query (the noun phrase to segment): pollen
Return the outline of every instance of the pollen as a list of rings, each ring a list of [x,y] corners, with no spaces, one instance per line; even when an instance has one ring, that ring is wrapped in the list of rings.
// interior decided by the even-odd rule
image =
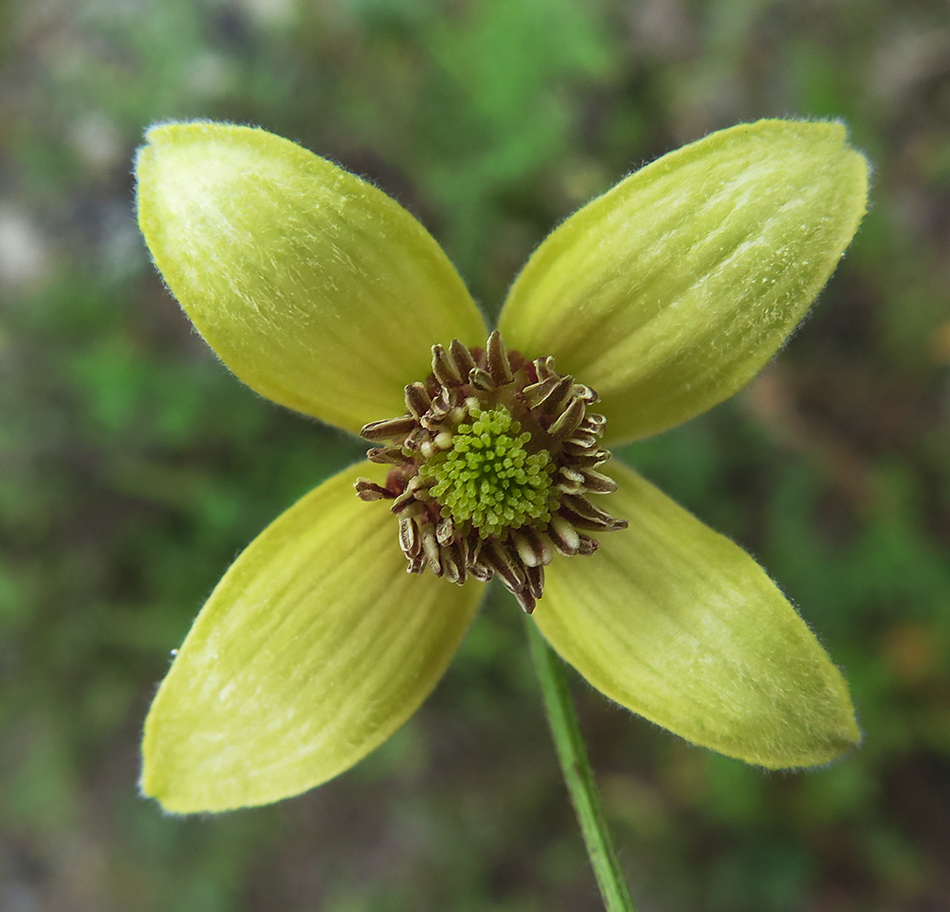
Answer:
[[[558,553],[564,556],[591,555],[599,546],[592,534],[617,531],[628,525],[594,504],[587,496],[609,494],[617,488],[614,480],[596,470],[611,454],[599,445],[607,419],[588,409],[599,397],[590,388],[557,371],[551,357],[529,360],[516,351],[509,352],[497,330],[489,338],[485,348],[470,348],[455,339],[448,349],[438,344],[432,347],[432,371],[427,378],[405,387],[406,414],[365,425],[361,436],[377,445],[366,454],[371,461],[390,466],[384,486],[363,478],[356,483],[357,495],[366,502],[388,500],[398,521],[398,540],[412,574],[429,570],[457,584],[471,577],[485,582],[497,576],[529,613],[544,592],[544,569]]]

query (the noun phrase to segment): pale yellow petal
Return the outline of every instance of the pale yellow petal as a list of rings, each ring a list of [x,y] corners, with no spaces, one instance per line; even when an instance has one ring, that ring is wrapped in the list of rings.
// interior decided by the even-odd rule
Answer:
[[[698,414],[737,392],[767,362],[802,318],[836,266],[864,214],[867,195],[867,162],[846,143],[845,129],[837,124],[772,120],[740,125],[711,135],[666,156],[640,170],[569,218],[543,242],[515,281],[499,323],[508,345],[531,357],[554,355],[559,369],[571,373],[601,394],[600,411],[609,417],[605,442],[614,443],[654,434]]]
[[[610,512],[629,520],[629,529],[603,535],[599,552],[586,558],[557,559],[548,569],[546,590],[532,617],[556,651],[601,692],[627,708],[693,742],[747,762],[773,768],[817,765],[837,757],[860,740],[846,683],[812,633],[767,575],[743,550],[696,519],[627,467],[614,463],[610,471],[620,487],[610,498]]]
[[[235,561],[206,603],[160,688],[146,722],[142,789],[172,812],[218,811],[271,802],[305,791],[348,769],[393,733],[419,706],[445,671],[480,601],[483,586],[476,582],[460,587],[430,575],[409,575],[397,541],[396,521],[385,502],[364,503],[356,498],[352,485],[359,475],[373,476],[380,467],[362,463],[328,480],[279,517]]]
[[[355,432],[365,423],[403,413],[403,387],[429,375],[432,345],[458,338],[471,345],[484,343],[484,322],[453,266],[427,231],[403,208],[375,187],[291,142],[259,129],[210,123],[184,123],[152,127],[136,161],[139,224],[164,279],[202,335],[229,368],[256,391],[277,402]]]

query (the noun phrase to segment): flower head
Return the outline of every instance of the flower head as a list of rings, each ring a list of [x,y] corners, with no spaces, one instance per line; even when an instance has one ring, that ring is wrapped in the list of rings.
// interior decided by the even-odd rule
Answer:
[[[436,685],[481,601],[484,581],[498,575],[558,653],[606,696],[697,744],[773,769],[826,762],[860,739],[846,685],[824,650],[767,575],[745,552],[686,512],[603,448],[662,431],[734,394],[767,362],[807,311],[856,231],[866,203],[867,167],[838,124],[762,120],[715,133],[643,168],[566,220],[536,249],[514,284],[492,334],[445,254],[417,221],[378,189],[292,143],[257,129],[205,123],[153,127],[137,159],[139,221],[155,263],[199,331],[238,378],[276,402],[364,436],[373,443],[368,460],[325,481],[276,520],[237,558],[202,609],[157,695],[146,723],[142,788],[173,812],[219,810],[279,800],[321,783],[355,764],[403,723]]]
[[[427,569],[462,584],[469,575],[486,582],[496,574],[529,614],[544,591],[544,568],[558,551],[565,556],[594,553],[599,542],[586,531],[608,532],[626,528],[628,524],[594,505],[585,495],[615,492],[617,482],[595,469],[611,457],[599,444],[607,418],[587,409],[598,397],[593,390],[556,371],[551,357],[528,361],[516,352],[509,353],[497,329],[489,338],[485,349],[470,349],[456,339],[448,349],[433,345],[433,369],[427,383],[406,386],[406,415],[366,425],[360,434],[371,440],[392,440],[395,445],[369,450],[369,460],[391,465],[384,487],[362,477],[355,486],[360,497],[367,501],[391,499],[393,513],[399,517],[399,540],[413,573]]]

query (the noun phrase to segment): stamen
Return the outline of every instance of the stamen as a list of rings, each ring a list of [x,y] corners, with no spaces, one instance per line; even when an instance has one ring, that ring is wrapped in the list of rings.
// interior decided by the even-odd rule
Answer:
[[[512,382],[513,377],[506,347],[499,332],[495,330],[489,337],[487,346],[488,358],[488,370],[497,385],[501,386]]]
[[[588,555],[592,554],[598,550],[600,545],[598,541],[588,536],[582,534],[579,537],[579,544],[577,553],[580,555]]]
[[[559,471],[559,476],[560,480],[557,486],[558,490],[568,494],[582,491],[583,487],[584,478],[581,472],[569,466],[562,466]]]
[[[399,534],[400,546],[407,557],[412,558],[419,556],[421,545],[418,527],[412,518],[401,518],[399,521]]]
[[[469,374],[469,381],[475,389],[482,391],[487,391],[495,389],[497,384],[491,374],[487,371],[480,368],[473,368]]]
[[[369,502],[384,499],[392,499],[396,497],[395,493],[365,478],[359,478],[355,484],[357,494],[360,499]]]
[[[573,378],[569,376],[559,378],[551,388],[545,397],[538,403],[537,407],[553,415],[558,415],[566,404],[573,388]]]
[[[410,465],[412,462],[411,457],[407,456],[398,447],[380,447],[367,450],[367,457],[370,461],[381,464],[404,465]]]
[[[580,515],[563,505],[557,515],[566,520],[577,530],[601,532],[617,531],[626,527],[626,522],[612,517],[605,519],[588,518]]]
[[[574,465],[580,467],[592,467],[597,466],[607,461],[611,458],[610,452],[606,450],[597,448],[586,448],[577,453],[571,453],[571,459]]]
[[[525,572],[521,563],[515,556],[509,552],[505,546],[491,539],[486,544],[484,551],[486,559],[502,580],[506,587],[515,594],[523,589],[526,582]]]
[[[551,425],[548,430],[551,436],[558,438],[569,437],[579,426],[583,418],[586,407],[584,400],[580,398],[575,398]]]
[[[417,382],[405,387],[405,400],[407,408],[412,415],[416,418],[422,417],[431,407],[432,403],[429,395],[422,383]]]
[[[560,378],[554,376],[550,376],[542,380],[528,386],[523,390],[521,396],[528,408],[537,408],[552,391],[558,383]]]
[[[554,369],[554,359],[550,356],[537,359],[534,362],[537,375],[539,380],[543,380],[550,376],[555,376],[556,372]]]
[[[599,440],[599,436],[592,433],[578,430],[573,433],[562,445],[566,452],[576,454],[582,454],[597,446]]]
[[[563,498],[559,513],[563,514],[568,510],[576,519],[568,517],[572,524],[577,526],[577,520],[584,520],[597,525],[578,528],[593,528],[618,529],[627,527],[627,521],[616,518],[592,503],[583,496],[569,494]]]
[[[544,570],[542,566],[533,566],[526,569],[526,578],[530,592],[534,599],[540,599],[543,593],[544,577]],[[532,607],[524,609],[530,614],[534,606],[530,606]]]
[[[362,436],[375,443],[386,443],[368,450],[370,461],[391,466],[384,486],[363,478],[356,483],[357,496],[366,501],[389,500],[398,520],[398,540],[410,573],[422,573],[427,566],[435,575],[460,584],[470,577],[486,582],[497,576],[528,613],[543,595],[544,569],[558,553],[567,557],[595,552],[599,543],[585,532],[604,533],[626,528],[626,522],[593,505],[585,495],[616,491],[616,482],[594,469],[611,457],[599,444],[607,419],[586,409],[598,397],[592,389],[557,371],[550,356],[529,362],[518,351],[509,351],[497,330],[489,338],[485,349],[471,349],[459,340],[432,347],[432,374],[405,387],[406,416],[366,424]]]
[[[465,581],[466,574],[464,565],[460,559],[456,546],[452,545],[444,549],[441,553],[445,577],[451,582],[460,584]]]
[[[468,377],[470,373],[476,366],[476,362],[469,348],[457,339],[450,344],[450,352],[461,377]]]
[[[433,572],[437,576],[441,575],[442,571],[440,555],[440,549],[431,525],[426,525],[421,530],[422,546],[425,558]]]
[[[455,534],[455,527],[451,518],[444,515],[437,525],[436,530],[436,539],[440,545],[445,546],[449,544],[454,540]]]
[[[396,439],[409,433],[416,426],[416,419],[410,415],[402,417],[373,422],[364,426],[359,435],[370,441],[382,441]]]
[[[611,478],[586,467],[580,470],[584,486],[588,492],[595,493],[614,493],[617,489],[617,483]]]
[[[462,376],[453,358],[452,359],[441,345],[433,345],[432,350],[432,369],[436,379],[445,386],[457,385],[461,383]]]
[[[565,519],[560,515],[556,515],[552,518],[547,530],[548,535],[557,549],[563,554],[570,556],[578,552],[580,545],[580,538],[576,529]]]
[[[514,537],[514,546],[526,567],[537,567],[550,563],[553,555],[550,547],[532,527],[526,526],[519,530]]]
[[[470,561],[467,566],[469,574],[474,578],[482,582],[489,582],[493,577],[493,570],[480,562],[474,561]]]

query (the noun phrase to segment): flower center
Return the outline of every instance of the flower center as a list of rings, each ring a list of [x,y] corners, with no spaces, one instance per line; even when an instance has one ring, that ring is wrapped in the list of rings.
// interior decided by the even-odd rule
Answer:
[[[485,349],[470,349],[456,339],[448,350],[439,345],[433,347],[433,369],[427,380],[405,387],[406,415],[365,425],[361,436],[375,443],[390,442],[368,451],[369,460],[391,466],[384,486],[361,478],[356,485],[358,497],[366,501],[389,499],[399,522],[399,543],[407,558],[409,572],[422,572],[427,566],[436,574],[461,584],[470,576],[486,581],[497,575],[529,613],[543,593],[544,569],[556,552],[569,556],[594,553],[599,543],[586,532],[614,531],[627,526],[589,501],[586,495],[610,493],[617,488],[613,480],[594,469],[611,457],[599,444],[606,422],[602,415],[587,412],[597,393],[555,370],[552,357],[529,361],[516,351],[508,352],[497,330],[490,336]]]
[[[485,411],[476,400],[468,408],[468,420],[456,427],[449,451],[435,453],[419,470],[419,477],[434,481],[431,494],[457,526],[469,522],[482,539],[502,535],[508,529],[518,529],[533,522],[547,524],[558,501],[552,494],[552,473],[556,470],[550,454],[546,449],[531,454],[527,448],[532,438],[503,404]]]

